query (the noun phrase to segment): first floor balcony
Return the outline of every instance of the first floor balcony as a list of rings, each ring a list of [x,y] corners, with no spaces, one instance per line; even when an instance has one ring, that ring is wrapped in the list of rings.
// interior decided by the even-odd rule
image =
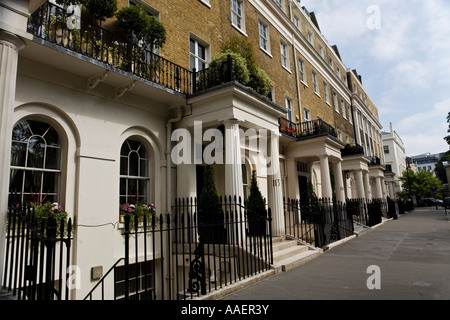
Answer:
[[[331,135],[333,137],[337,137],[335,129],[330,125],[321,119],[313,120],[300,123],[295,123],[287,119],[283,118],[279,118],[279,127],[280,133],[284,136],[291,138],[297,141],[310,138],[321,136]]]

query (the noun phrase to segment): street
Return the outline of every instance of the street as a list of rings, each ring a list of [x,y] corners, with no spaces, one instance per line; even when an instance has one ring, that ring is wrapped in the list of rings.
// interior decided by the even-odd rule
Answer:
[[[288,272],[278,274],[243,290],[234,293],[224,298],[224,300],[446,300],[450,299],[450,216],[446,216],[443,209],[427,208],[417,208],[413,212],[400,216],[398,220],[391,220],[355,238],[325,252],[316,259]]]

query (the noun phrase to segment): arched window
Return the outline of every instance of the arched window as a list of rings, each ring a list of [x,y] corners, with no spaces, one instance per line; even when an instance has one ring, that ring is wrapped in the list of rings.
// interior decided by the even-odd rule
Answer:
[[[33,120],[24,120],[16,124],[13,129],[12,136],[9,197],[10,204],[34,202],[58,202],[61,172],[61,147],[59,134],[52,126],[44,122]]]
[[[120,164],[120,204],[130,203],[134,204],[139,203],[148,204],[150,203],[149,192],[150,179],[149,170],[149,155],[145,146],[139,140],[128,139],[123,144],[121,149]]]

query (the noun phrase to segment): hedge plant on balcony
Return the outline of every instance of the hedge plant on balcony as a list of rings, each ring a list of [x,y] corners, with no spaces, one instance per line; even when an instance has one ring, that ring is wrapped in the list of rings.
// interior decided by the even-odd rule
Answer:
[[[244,84],[256,91],[257,93],[267,97],[269,95],[271,86],[271,80],[265,71],[257,66],[256,59],[255,60],[253,45],[247,37],[242,36],[240,37],[236,36],[231,38],[221,46],[222,52],[229,50],[236,53],[243,57],[246,61],[249,74],[249,82]]]

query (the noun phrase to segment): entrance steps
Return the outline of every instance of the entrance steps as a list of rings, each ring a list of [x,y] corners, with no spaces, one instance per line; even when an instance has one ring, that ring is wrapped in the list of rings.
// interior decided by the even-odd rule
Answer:
[[[305,244],[300,241],[294,239],[290,239],[285,237],[274,237],[272,241],[273,241],[273,263],[272,267],[276,270],[277,273],[281,272],[285,272],[290,270],[312,260],[320,255],[324,251]]]

